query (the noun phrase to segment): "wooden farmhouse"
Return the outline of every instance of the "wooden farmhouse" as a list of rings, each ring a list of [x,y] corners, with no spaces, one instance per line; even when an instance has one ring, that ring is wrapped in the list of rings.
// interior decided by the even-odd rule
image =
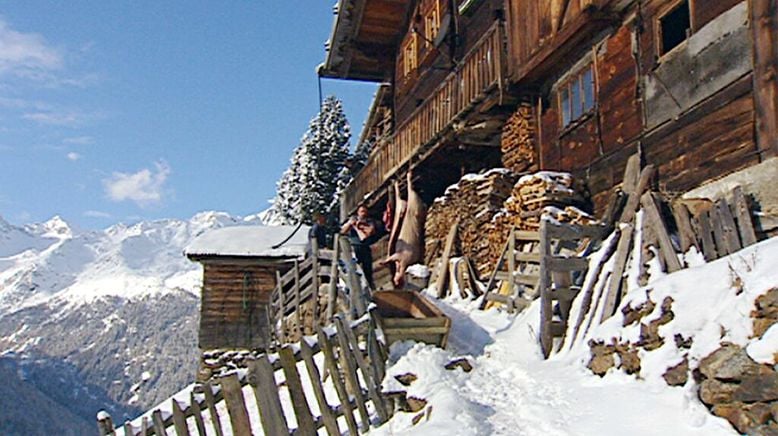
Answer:
[[[234,349],[263,350],[271,344],[271,329],[269,306],[271,295],[276,283],[277,272],[282,274],[291,269],[295,260],[302,258],[305,253],[308,229],[304,226],[296,231],[292,237],[281,245],[277,246],[294,232],[295,226],[260,227],[256,226],[237,226],[213,230],[197,238],[186,250],[185,254],[191,260],[201,263],[203,267],[203,278],[199,335],[199,346],[202,351],[227,348]]]
[[[628,158],[635,153],[657,169],[654,183],[661,191],[678,194],[741,183],[763,211],[778,214],[778,195],[772,184],[778,179],[778,81],[778,19],[773,0],[340,0],[326,59],[320,70],[321,77],[380,82],[361,140],[374,143],[369,161],[348,187],[342,200],[342,215],[350,214],[362,200],[377,214],[384,207],[390,184],[411,168],[428,205],[465,174],[503,166],[520,174],[542,170],[567,171],[585,183],[594,213],[601,214],[615,188],[620,186]]]

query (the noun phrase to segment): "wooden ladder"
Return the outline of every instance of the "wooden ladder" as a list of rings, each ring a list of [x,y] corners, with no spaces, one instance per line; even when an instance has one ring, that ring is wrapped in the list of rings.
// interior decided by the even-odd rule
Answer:
[[[539,338],[542,351],[546,358],[550,355],[554,347],[554,341],[558,338],[563,342],[573,301],[580,291],[588,269],[587,251],[603,236],[604,228],[600,226],[586,226],[554,223],[543,219],[540,230],[540,280],[538,285],[541,300],[540,319],[540,333]]]
[[[498,302],[506,305],[508,311],[512,313],[517,310],[521,310],[528,306],[538,295],[538,286],[540,278],[541,258],[539,250],[541,238],[540,233],[535,231],[519,230],[512,226],[507,240],[497,264],[489,280],[480,306],[481,310],[485,309],[489,302]],[[495,291],[499,282],[506,283],[510,294],[504,295]]]

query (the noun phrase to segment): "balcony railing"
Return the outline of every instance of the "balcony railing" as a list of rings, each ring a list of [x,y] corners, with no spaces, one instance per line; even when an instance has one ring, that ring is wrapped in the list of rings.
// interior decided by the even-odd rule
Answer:
[[[506,52],[501,21],[496,21],[464,58],[460,64],[412,114],[409,118],[396,128],[392,136],[376,145],[365,167],[361,170],[347,187],[342,197],[342,213],[348,213],[354,210],[359,203],[374,194],[401,167],[428,145],[436,140],[458,120],[471,110],[484,96],[496,89],[501,93],[506,65]]]

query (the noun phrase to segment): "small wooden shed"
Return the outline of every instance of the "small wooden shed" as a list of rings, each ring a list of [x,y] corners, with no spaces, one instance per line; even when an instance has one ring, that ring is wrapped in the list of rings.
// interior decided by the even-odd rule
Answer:
[[[304,226],[298,229],[292,226],[237,226],[212,230],[202,235],[186,248],[185,254],[190,260],[200,262],[203,267],[203,277],[199,333],[199,348],[204,351],[223,348],[264,349],[270,344],[272,315],[269,311],[270,298],[276,283],[276,270],[282,274],[292,268],[294,260],[304,257],[307,241],[308,228]],[[289,240],[278,245],[293,234]]]

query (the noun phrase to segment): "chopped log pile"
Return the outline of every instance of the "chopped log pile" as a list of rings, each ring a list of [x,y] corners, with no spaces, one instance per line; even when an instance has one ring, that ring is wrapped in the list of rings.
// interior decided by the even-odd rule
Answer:
[[[425,226],[425,249],[427,265],[434,265],[436,260],[442,255],[446,239],[452,226],[459,220],[458,231],[459,249],[453,250],[473,259],[480,270],[483,266],[488,266],[490,248],[487,240],[483,235],[489,231],[489,226],[494,216],[502,210],[504,201],[511,195],[511,190],[517,177],[513,172],[503,169],[494,169],[482,175],[467,175],[457,184],[449,188],[443,196],[435,201],[429,209]]]
[[[501,142],[502,160],[504,167],[518,173],[530,172],[537,171],[536,134],[536,124],[533,105],[527,103],[522,103],[515,113],[507,120],[503,128]]]

